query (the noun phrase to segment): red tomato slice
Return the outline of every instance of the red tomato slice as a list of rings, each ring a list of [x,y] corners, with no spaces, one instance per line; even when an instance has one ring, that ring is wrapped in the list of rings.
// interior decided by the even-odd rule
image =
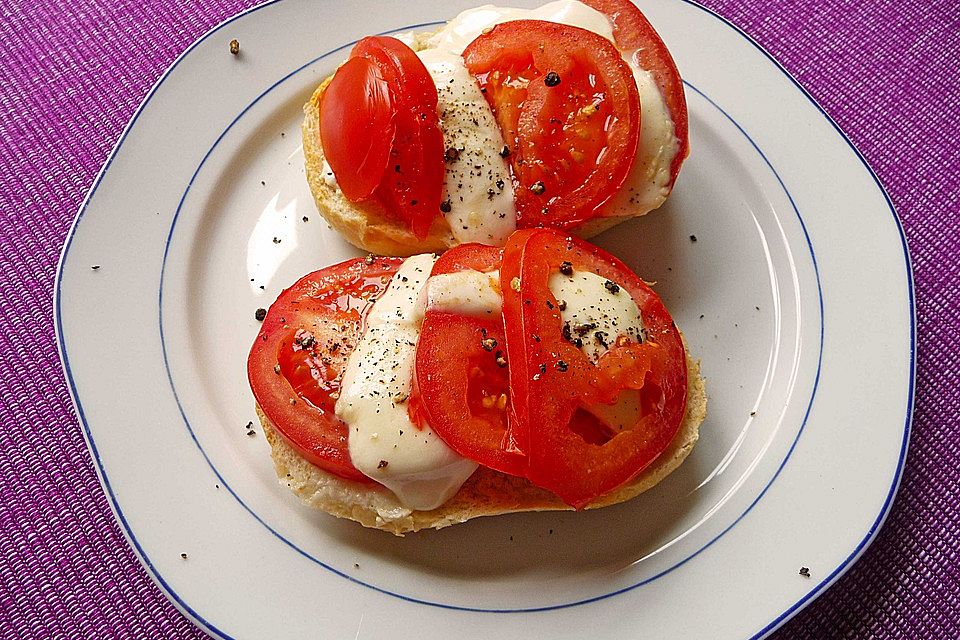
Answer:
[[[325,90],[321,104],[320,130],[324,154],[335,173],[340,188],[349,200],[359,202],[368,199],[381,182],[389,157],[397,127],[391,116],[393,108],[389,89],[381,71],[374,62],[366,58],[352,57],[340,67]]]
[[[427,309],[417,346],[414,387],[410,400],[411,415],[417,423],[426,422],[456,452],[492,469],[516,475],[522,474],[525,461],[518,435],[513,432],[510,405],[509,375],[504,356],[506,343],[501,314],[483,318]],[[490,271],[499,268],[501,249],[466,243],[449,250],[435,264],[431,276],[465,270]]]
[[[671,164],[671,185],[675,180],[681,165],[689,153],[688,130],[688,116],[683,84],[677,67],[666,46],[651,24],[636,5],[630,0],[580,0],[586,5],[608,15],[613,25],[613,34],[617,47],[623,51],[633,51],[639,67],[650,72],[660,89],[674,124],[679,149]]]
[[[248,357],[248,379],[258,404],[280,434],[307,460],[322,469],[351,480],[368,481],[352,464],[349,455],[346,425],[335,416],[334,409],[347,359],[362,335],[363,321],[375,298],[381,295],[402,262],[401,258],[378,258],[369,264],[369,258],[350,260],[309,274],[284,291],[269,309]]]
[[[686,355],[679,332],[658,296],[617,258],[585,242],[550,229],[520,230],[507,241],[500,270],[507,340],[507,357],[510,364],[510,390],[517,430],[529,432],[527,478],[537,485],[550,490],[577,509],[632,479],[663,452],[677,432],[686,407]],[[619,295],[630,295],[641,311],[647,337],[641,344],[620,338],[594,364],[574,342],[578,338],[564,331],[558,304],[548,285],[549,277],[565,263],[564,268],[594,272],[620,286]],[[614,404],[626,390],[639,395],[634,423],[615,430],[598,417],[597,406]]]
[[[434,219],[439,215],[444,172],[443,141],[437,110],[437,90],[429,73],[414,51],[395,38],[380,36],[363,38],[354,48],[348,61],[338,69],[324,93],[320,105],[321,143],[326,157],[345,196],[354,203],[370,202],[386,215],[403,222],[420,238],[426,237]]]
[[[477,79],[509,144],[519,228],[548,225],[569,229],[599,214],[599,210],[623,185],[632,166],[639,140],[640,114],[639,94],[631,72],[617,48],[603,37],[580,28],[543,21],[525,20],[503,23],[475,39],[462,54],[468,69]]]

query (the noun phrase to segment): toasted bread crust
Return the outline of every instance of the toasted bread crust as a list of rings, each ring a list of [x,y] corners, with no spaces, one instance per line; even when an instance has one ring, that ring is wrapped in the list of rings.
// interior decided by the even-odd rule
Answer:
[[[403,506],[391,492],[380,485],[347,480],[326,472],[311,464],[298,454],[276,430],[258,406],[257,411],[268,442],[279,480],[310,506],[339,517],[354,520],[366,527],[381,529],[399,535],[427,528],[441,528],[479,517],[526,511],[573,510],[551,492],[532,485],[529,481],[481,467],[466,481],[457,494],[438,508],[430,511],[413,511]],[[706,394],[698,363],[687,353],[688,379],[686,412],[677,435],[665,451],[633,480],[587,505],[588,509],[599,508],[628,500],[653,487],[678,467],[691,451],[698,438],[700,425],[706,414]]]

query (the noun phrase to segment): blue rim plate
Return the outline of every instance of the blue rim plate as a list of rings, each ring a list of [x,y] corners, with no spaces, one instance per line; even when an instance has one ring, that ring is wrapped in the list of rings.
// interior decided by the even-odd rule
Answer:
[[[594,631],[605,637],[763,637],[834,582],[870,544],[891,506],[906,454],[912,411],[915,350],[914,294],[907,246],[894,208],[864,158],[801,86],[750,38],[719,16],[685,0],[658,0],[641,5],[666,40],[685,76],[693,151],[664,209],[613,230],[597,239],[657,285],[704,369],[710,398],[709,414],[692,457],[664,483],[629,504],[584,514],[520,514],[397,539],[308,511],[276,483],[263,438],[246,436],[248,421],[256,421],[244,376],[245,354],[257,328],[253,313],[302,273],[356,254],[319,220],[304,183],[299,135],[300,105],[355,39],[373,31],[426,30],[469,4],[437,10],[428,1],[353,13],[332,2],[318,7],[278,0],[252,8],[211,30],[180,56],[146,96],[96,180],[68,236],[58,271],[55,308],[60,354],[78,416],[113,511],[149,574],[176,606],[213,637],[255,637],[272,634],[439,636],[446,633],[578,637]],[[124,321],[103,332],[104,310]],[[239,58],[226,52],[233,37],[242,43]]]

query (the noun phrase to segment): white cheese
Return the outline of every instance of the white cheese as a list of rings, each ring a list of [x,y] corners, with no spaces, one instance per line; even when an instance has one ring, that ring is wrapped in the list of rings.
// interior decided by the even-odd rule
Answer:
[[[444,213],[453,235],[460,243],[473,242],[502,246],[516,227],[513,187],[507,163],[499,152],[504,146],[504,138],[475,78],[467,72],[460,54],[452,54],[443,49],[426,49],[417,53],[433,79],[438,91],[438,109],[445,150],[445,177],[442,197]]]
[[[428,309],[478,317],[492,317],[499,316],[503,306],[499,283],[499,271],[484,273],[473,270],[437,275],[430,278],[426,288]]]
[[[418,255],[405,260],[380,299],[376,301],[366,320],[366,330],[349,359],[341,384],[341,393],[336,405],[336,413],[349,427],[349,450],[352,462],[359,471],[390,489],[406,507],[418,510],[428,510],[438,507],[453,495],[476,468],[477,464],[456,454],[426,425],[422,430],[409,419],[407,400],[411,390],[417,339],[424,309],[422,291],[435,259],[429,255]]]
[[[518,20],[541,20],[579,27],[596,33],[612,41],[612,27],[606,15],[595,10],[576,0],[557,0],[533,9],[521,9],[485,5],[462,12],[448,23],[428,40],[428,45],[458,55],[485,30],[498,24]]]
[[[630,63],[640,95],[642,111],[640,137],[636,159],[621,190],[617,192],[609,204],[608,215],[627,216],[634,215],[638,210],[647,211],[660,207],[670,193],[670,170],[671,164],[679,149],[673,122],[662,95],[651,74],[638,66],[633,60],[634,52],[624,52],[624,58]]]
[[[569,327],[569,336],[581,343],[580,349],[594,362],[620,337],[626,337],[637,343],[645,339],[644,327],[639,308],[626,290],[598,275],[589,271],[574,270],[571,276],[558,272],[551,274],[548,285],[559,304],[562,322]]]
[[[640,311],[630,294],[616,283],[607,280],[592,272],[574,270],[570,276],[558,272],[552,274],[549,280],[549,287],[558,302],[562,320],[571,339],[578,342],[582,351],[595,363],[607,349],[607,345],[613,345],[618,338],[624,337],[639,343],[647,338]],[[618,433],[635,425],[641,414],[641,396],[638,390],[623,390],[612,405],[594,404],[584,408],[605,423],[613,433]]]

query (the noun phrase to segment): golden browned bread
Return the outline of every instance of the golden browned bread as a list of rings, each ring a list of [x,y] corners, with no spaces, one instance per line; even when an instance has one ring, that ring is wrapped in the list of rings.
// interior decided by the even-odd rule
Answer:
[[[308,505],[336,516],[356,521],[367,527],[382,529],[398,535],[427,528],[441,528],[477,517],[527,511],[573,510],[555,495],[523,479],[480,467],[451,499],[438,508],[428,511],[413,511],[403,506],[391,492],[380,485],[350,481],[321,470],[301,457],[273,427],[258,406],[257,411],[270,446],[278,478]],[[632,481],[594,501],[586,508],[599,508],[628,500],[653,487],[679,466],[690,452],[698,439],[699,427],[705,417],[707,400],[698,362],[693,360],[687,353],[688,377],[686,412],[677,435],[665,451]]]

